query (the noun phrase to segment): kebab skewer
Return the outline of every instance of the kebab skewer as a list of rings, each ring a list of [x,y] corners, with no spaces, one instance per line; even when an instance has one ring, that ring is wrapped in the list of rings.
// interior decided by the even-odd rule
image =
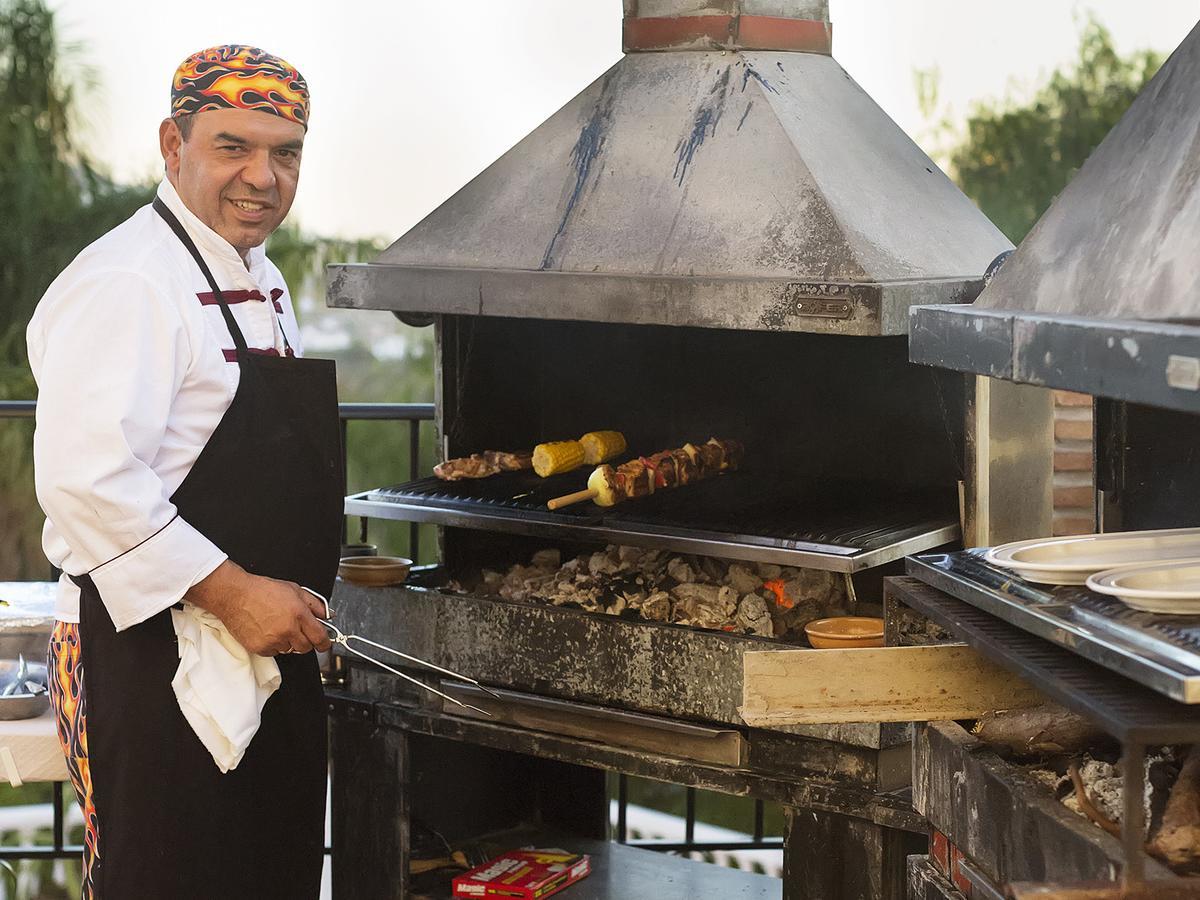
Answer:
[[[736,470],[740,465],[744,451],[743,445],[736,440],[711,438],[699,446],[689,443],[679,448],[661,451],[650,456],[634,459],[615,467],[606,464],[598,466],[589,477],[587,489],[550,500],[546,505],[552,510],[588,500],[607,508],[623,501],[651,495],[656,491],[670,489],[716,476],[724,472]]]

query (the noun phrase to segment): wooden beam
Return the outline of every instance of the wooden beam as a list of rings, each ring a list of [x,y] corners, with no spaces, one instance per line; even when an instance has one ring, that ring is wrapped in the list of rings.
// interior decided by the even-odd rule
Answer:
[[[935,721],[977,717],[987,712],[1031,706],[1045,702],[1040,694],[1024,681],[963,645],[945,645],[834,650],[792,650],[745,652],[742,717],[751,726],[874,722]]]

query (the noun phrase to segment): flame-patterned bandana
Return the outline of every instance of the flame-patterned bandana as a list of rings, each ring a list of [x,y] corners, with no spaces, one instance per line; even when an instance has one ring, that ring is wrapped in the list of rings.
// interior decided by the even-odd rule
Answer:
[[[203,50],[187,58],[176,71],[173,79],[171,98],[171,116],[176,117],[214,109],[245,109],[271,113],[301,124],[307,130],[310,99],[307,84],[299,72],[287,62],[258,48],[242,45],[223,45]]]

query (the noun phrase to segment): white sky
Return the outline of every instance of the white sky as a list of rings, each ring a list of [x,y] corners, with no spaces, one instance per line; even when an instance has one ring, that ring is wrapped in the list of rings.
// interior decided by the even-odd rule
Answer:
[[[191,52],[217,43],[250,43],[285,57],[303,72],[313,93],[312,123],[305,150],[302,182],[293,214],[307,230],[327,235],[397,237],[620,58],[620,0],[291,0],[287,4],[229,0],[180,3],[175,0],[52,0],[64,39],[82,44],[77,60],[91,64],[101,87],[86,104],[92,156],[122,179],[150,177],[158,173],[157,124],[167,111],[170,78],[177,64]],[[835,57],[898,124],[917,139],[927,130],[917,107],[912,70],[937,67],[941,74],[941,100],[960,119],[974,99],[1026,94],[1044,76],[1075,55],[1081,16],[1090,8],[1110,29],[1121,53],[1146,47],[1169,53],[1200,18],[1200,0],[1004,0],[831,0]]]

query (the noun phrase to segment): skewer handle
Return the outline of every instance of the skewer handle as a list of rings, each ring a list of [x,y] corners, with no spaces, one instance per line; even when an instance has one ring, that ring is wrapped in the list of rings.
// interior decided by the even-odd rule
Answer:
[[[555,510],[565,506],[593,499],[598,495],[598,491],[590,489],[580,491],[549,500],[546,506],[551,510]]]

